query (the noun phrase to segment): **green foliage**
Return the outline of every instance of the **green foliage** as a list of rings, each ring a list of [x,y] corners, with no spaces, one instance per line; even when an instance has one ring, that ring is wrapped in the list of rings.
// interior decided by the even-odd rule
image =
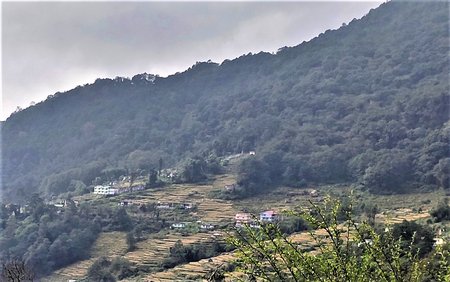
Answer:
[[[190,158],[184,161],[181,165],[181,181],[183,182],[190,183],[194,183],[206,180],[207,165],[204,159],[199,157],[197,157],[192,159]]]
[[[385,193],[394,190],[398,192],[406,191],[411,185],[410,178],[411,180],[413,171],[411,167],[411,160],[409,156],[403,153],[391,150],[387,151],[388,150],[375,155],[373,161],[373,165],[367,167],[362,178],[365,185],[373,192]]]
[[[327,199],[322,206],[312,204],[311,212],[297,213],[290,213],[306,220],[315,230],[310,231],[310,238],[314,245],[312,249],[306,249],[287,236],[284,236],[278,227],[272,224],[262,224],[259,229],[249,228],[238,230],[236,236],[228,239],[237,249],[239,270],[245,273],[249,280],[276,281],[407,281],[450,281],[450,258],[448,250],[438,247],[428,255],[425,259],[421,259],[418,249],[413,248],[418,244],[428,244],[428,238],[422,240],[421,236],[427,232],[420,226],[409,223],[403,223],[394,228],[394,232],[389,231],[378,233],[369,224],[362,222],[357,222],[349,209],[344,221],[339,221],[340,202]],[[319,235],[324,232],[327,236]]]
[[[288,217],[284,219],[278,224],[281,233],[286,234],[290,234],[306,230],[310,228],[307,223],[306,221],[301,218],[297,217]]]
[[[414,222],[410,222],[405,220],[401,223],[393,225],[392,235],[394,239],[399,240],[405,244],[407,244],[402,248],[411,248],[412,253],[418,253],[419,257],[423,257],[429,253],[432,249],[434,242],[434,236],[433,232],[430,227],[421,225]]]
[[[49,196],[71,190],[71,180],[78,180],[89,186],[99,176],[105,180],[121,173],[109,168],[147,170],[152,167],[171,167],[184,160],[183,181],[203,181],[206,172],[203,161],[193,156],[198,156],[206,160],[211,155],[222,156],[255,150],[259,160],[254,163],[260,170],[252,172],[246,167],[241,179],[251,191],[257,191],[265,185],[280,183],[296,187],[311,183],[339,183],[358,180],[374,193],[407,192],[415,188],[448,188],[449,144],[450,129],[449,118],[448,2],[390,1],[371,11],[360,20],[355,20],[335,31],[326,31],[310,41],[294,47],[281,48],[276,54],[263,53],[246,55],[217,64],[209,62],[199,63],[186,71],[164,78],[146,79],[147,74],[137,75],[131,79],[98,79],[94,83],[53,95],[43,102],[14,114],[2,124],[3,197],[24,200],[33,190]]]
[[[180,240],[178,240],[172,248],[171,246],[169,253],[169,257],[162,262],[161,265],[164,268],[172,268],[179,264],[192,262],[211,257],[215,256],[223,252],[232,250],[231,248],[225,244],[216,241],[212,241],[208,243],[196,244],[184,246]]]
[[[450,220],[450,207],[449,202],[447,197],[444,201],[440,202],[436,208],[432,210],[430,214],[434,217],[436,222],[446,221]]]
[[[131,263],[126,259],[119,257],[115,257],[111,262],[109,269],[110,272],[115,274],[118,280],[121,280],[125,278],[133,276],[136,274],[136,270],[133,268],[132,263]]]
[[[135,250],[136,246],[136,241],[137,241],[132,232],[128,232],[126,236],[127,249],[128,251],[132,251]]]
[[[246,188],[245,194],[252,194],[260,192],[272,184],[272,180],[267,173],[269,166],[262,160],[256,159],[258,158],[245,158],[239,165],[238,170],[238,175],[237,184],[241,186]]]
[[[125,208],[121,207],[117,209],[116,209],[113,215],[111,225],[114,230],[125,231],[132,229],[133,223],[131,218],[128,214]]]
[[[109,270],[111,263],[107,258],[103,257],[102,257],[94,261],[94,262],[89,268],[87,273],[87,277],[89,281],[110,282],[115,282],[116,280],[115,278]]]
[[[58,210],[52,205],[45,204],[41,198],[34,196],[28,204],[25,212],[14,214],[16,207],[1,205],[2,209],[1,219],[4,226],[0,231],[0,262],[6,262],[18,258],[26,264],[35,273],[38,278],[48,274],[52,271],[80,260],[88,258],[90,249],[100,232],[117,230],[124,231],[132,230],[134,222],[123,207],[116,207],[112,208],[106,205],[83,203],[78,207],[69,199],[65,208]],[[142,232],[142,228],[151,232],[160,230],[163,225],[159,222],[151,222],[143,220],[142,225],[136,226],[134,232],[127,233],[127,243],[130,249],[134,247],[136,240],[135,234]]]

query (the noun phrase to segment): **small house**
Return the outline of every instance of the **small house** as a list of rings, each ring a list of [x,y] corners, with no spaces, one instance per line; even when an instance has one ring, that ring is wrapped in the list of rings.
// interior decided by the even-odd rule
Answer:
[[[200,227],[200,229],[207,230],[212,230],[214,229],[214,225],[210,224],[201,224]]]
[[[434,246],[444,245],[443,244],[445,243],[443,239],[444,238],[434,238]]]
[[[251,151],[250,150],[249,155],[253,156],[257,154],[256,153],[255,151]]]
[[[29,205],[23,205],[25,206],[20,206],[19,211],[20,214],[23,214],[28,212],[29,210]]]
[[[63,201],[56,202],[54,205],[53,203],[53,205],[58,208],[62,208],[66,207],[67,204],[65,200]]]
[[[195,206],[193,204],[189,203],[182,203],[180,206],[181,209],[191,209]]]
[[[170,226],[174,229],[178,229],[185,228],[186,226],[186,224],[184,223],[174,223]]]
[[[158,202],[156,206],[156,209],[171,209],[173,208],[172,204],[168,203],[164,203]]]
[[[260,214],[260,221],[265,222],[273,222],[279,219],[278,215],[275,211],[271,210],[267,210],[269,211],[265,211],[261,213]]]
[[[252,219],[251,214],[247,213],[237,213],[235,216],[235,221],[248,222]]]
[[[237,213],[235,216],[235,223],[236,227],[241,227],[245,225],[245,224],[249,224],[252,220],[252,218],[251,214],[247,213]]]
[[[236,184],[232,184],[228,185],[226,185],[225,184],[224,189],[229,192],[234,192],[236,188]]]
[[[128,206],[130,203],[127,201],[122,201],[117,205],[122,206]]]

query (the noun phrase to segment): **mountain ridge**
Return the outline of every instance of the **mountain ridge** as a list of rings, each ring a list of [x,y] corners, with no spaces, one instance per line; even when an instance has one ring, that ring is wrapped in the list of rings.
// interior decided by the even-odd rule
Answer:
[[[385,156],[392,153],[404,161],[396,165],[409,173],[394,176],[403,179],[414,178],[409,187],[433,185],[442,186],[435,168],[440,162],[445,170],[449,152],[436,143],[446,143],[445,132],[448,121],[448,85],[446,81],[448,40],[448,3],[410,3],[393,1],[383,4],[359,20],[355,20],[337,30],[324,32],[317,37],[294,47],[281,48],[276,54],[262,52],[224,61],[220,64],[209,62],[198,63],[187,70],[164,78],[152,75],[150,81],[143,79],[147,74],[136,75],[129,79],[98,79],[92,84],[77,87],[15,114],[2,123],[3,149],[3,190],[8,198],[23,198],[32,190],[48,195],[66,192],[70,180],[82,180],[88,185],[104,169],[110,167],[134,167],[133,151],[148,161],[143,167],[155,166],[162,157],[167,165],[173,165],[187,157],[217,155],[258,149],[263,164],[279,163],[280,171],[267,171],[275,181],[261,180],[259,184],[283,183],[291,185],[302,180],[314,182],[364,181],[396,169],[385,167],[393,163]],[[429,147],[425,139],[435,137],[436,157],[430,160],[416,151]],[[393,183],[374,190],[389,190]]]

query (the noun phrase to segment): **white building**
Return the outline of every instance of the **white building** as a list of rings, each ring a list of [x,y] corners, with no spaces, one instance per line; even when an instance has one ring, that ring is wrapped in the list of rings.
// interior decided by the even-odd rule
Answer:
[[[265,211],[261,213],[260,214],[260,221],[267,222],[273,222],[277,220],[278,220],[278,215],[275,211],[271,210],[267,211]]]
[[[174,223],[170,226],[172,226],[172,228],[185,228],[186,226],[186,224],[184,223]]]
[[[106,186],[100,185],[98,185],[94,187],[94,194],[105,195],[115,195],[119,193],[119,190],[110,186],[104,185]]]
[[[201,224],[200,227],[200,229],[207,230],[212,230],[214,229],[214,225],[210,224]]]

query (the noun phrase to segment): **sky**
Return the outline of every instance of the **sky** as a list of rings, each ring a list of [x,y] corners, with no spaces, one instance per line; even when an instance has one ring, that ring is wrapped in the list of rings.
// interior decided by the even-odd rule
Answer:
[[[5,120],[18,106],[24,108],[46,99],[48,95],[69,90],[79,85],[94,82],[96,78],[113,78],[117,76],[129,77],[144,72],[165,76],[183,71],[197,62],[210,60],[220,63],[227,59],[233,59],[249,52],[256,53],[261,51],[272,52],[283,46],[294,46],[311,39],[329,29],[336,29],[356,18],[360,18],[384,1],[335,2],[141,2],[3,2],[1,7],[2,29],[1,55],[2,101],[0,120]]]

